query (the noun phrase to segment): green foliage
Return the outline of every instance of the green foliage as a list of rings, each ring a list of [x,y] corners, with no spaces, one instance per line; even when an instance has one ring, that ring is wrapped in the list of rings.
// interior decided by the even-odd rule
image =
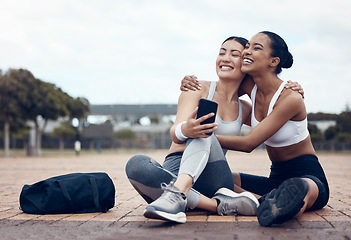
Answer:
[[[337,119],[337,123],[340,127],[342,132],[350,133],[351,135],[351,111],[345,111],[340,114],[339,114]]]
[[[320,132],[318,133],[314,133],[310,134],[311,140],[313,143],[317,142],[321,142],[325,140],[324,135]]]
[[[337,134],[341,131],[340,128],[340,126],[336,125],[337,126],[332,126],[327,129],[324,134],[326,139],[327,140],[331,140],[335,138]]]
[[[39,115],[44,119],[56,120],[59,117],[63,117],[68,116],[72,118],[83,118],[90,110],[89,100],[82,98],[73,98],[52,83],[45,82],[35,78],[33,74],[29,71],[24,69],[10,69],[3,75],[0,74],[0,117],[6,117],[21,118],[25,120],[35,120]]]
[[[317,112],[319,113],[309,113],[308,116],[308,120],[310,121],[327,120],[337,120],[338,115],[337,114],[333,114],[325,113]]]
[[[151,123],[154,124],[158,124],[159,122],[159,120],[157,116],[153,116],[149,117]]]
[[[28,131],[29,128],[27,127],[25,122],[20,119],[16,119],[18,118],[11,120],[10,123],[11,134],[14,135],[18,133],[19,133],[20,136],[23,130]],[[0,118],[0,133],[1,133],[4,127],[4,120]],[[18,138],[22,138],[20,137],[15,137]],[[1,136],[3,136],[2,134]]]
[[[120,130],[115,132],[115,137],[118,139],[136,139],[136,136],[135,132],[134,132],[130,129],[122,129]]]
[[[52,133],[51,134],[52,137],[65,138],[73,138],[77,133],[77,129],[74,127],[72,125],[70,121],[65,121],[67,122],[62,122],[60,126],[54,129]]]
[[[9,126],[9,123],[13,125],[12,122],[25,122],[29,120],[34,122],[36,127],[36,148],[40,150],[41,134],[45,129],[39,129],[37,120],[40,116],[44,121],[44,128],[46,125],[47,120],[56,120],[60,117],[67,117],[80,119],[85,117],[90,110],[88,100],[84,98],[73,98],[52,83],[45,82],[35,78],[33,74],[29,71],[24,69],[9,69],[4,75],[0,70],[0,120],[3,120],[5,126]],[[9,128],[7,127],[4,134],[4,139],[8,144],[9,138]],[[67,134],[68,128],[64,131],[61,129],[61,133],[66,132]]]
[[[337,116],[336,120],[337,122],[336,126],[331,127],[326,130],[325,135],[326,140],[336,140],[342,142],[344,142],[351,141],[350,134],[351,136],[351,112],[348,106],[347,105],[345,111],[338,115]]]
[[[321,133],[321,132],[315,124],[308,124],[308,129],[311,135],[312,134],[317,134]]]
[[[25,126],[21,128],[14,132],[13,130],[12,132],[12,136],[17,139],[20,139],[25,140],[29,138],[29,131],[30,131],[29,127],[25,127]]]
[[[312,142],[320,142],[325,140],[324,137],[324,136],[320,130],[318,129],[316,125],[312,124],[308,124],[308,128]]]
[[[25,101],[25,95],[28,90],[24,89],[15,78],[12,77],[13,70],[9,70],[5,75],[0,75],[0,116],[2,119],[9,120],[17,118],[22,116],[22,106]],[[29,72],[27,72],[28,78],[31,78],[33,75]],[[25,76],[20,76],[23,77]]]
[[[39,115],[44,119],[48,119],[55,120],[60,117],[68,116],[72,118],[83,118],[90,111],[88,99],[82,98],[73,98],[52,83],[45,82],[35,78],[33,74],[29,71],[24,69],[9,69],[5,75],[1,76],[0,87],[0,116],[7,116],[20,117],[27,120],[36,120]]]
[[[89,111],[90,113],[90,105],[89,101],[85,98],[78,98],[80,97],[73,99],[72,100],[69,106],[70,115],[69,115],[71,119],[75,118],[80,119],[84,118]]]
[[[335,138],[339,141],[342,142],[346,142],[351,141],[351,134],[346,132],[341,132],[337,134]]]
[[[13,103],[11,104],[17,106],[13,108],[14,113],[13,116],[20,117],[24,119],[28,119],[28,115],[32,114],[36,106],[32,106],[31,101],[33,96],[38,90],[36,86],[38,81],[34,77],[32,73],[26,70],[21,69],[17,70],[13,69],[10,69],[5,73],[4,78],[5,82],[9,84],[6,86],[8,90],[8,94],[4,96],[5,101]]]

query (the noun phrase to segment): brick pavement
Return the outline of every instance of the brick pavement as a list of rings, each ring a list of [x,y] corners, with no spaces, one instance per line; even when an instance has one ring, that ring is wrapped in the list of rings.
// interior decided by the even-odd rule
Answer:
[[[187,213],[187,224],[173,224],[144,218],[142,214],[146,204],[129,183],[124,172],[126,161],[133,155],[132,151],[116,154],[93,154],[77,157],[73,156],[28,158],[18,157],[0,158],[0,239],[143,239],[147,238],[154,239],[274,239],[351,239],[351,178],[349,174],[351,170],[351,154],[320,153],[318,155],[327,175],[331,190],[331,195],[328,205],[322,210],[306,213],[299,218],[290,221],[280,226],[269,228],[260,227],[255,217],[233,216],[218,216],[209,212],[197,211]],[[24,184],[30,184],[54,176],[74,172],[94,172],[103,171],[109,174],[116,186],[116,206],[107,213],[46,215],[32,215],[23,213],[19,208],[18,200],[21,189]],[[266,175],[268,174],[270,164],[266,153],[262,150],[257,150],[250,154],[234,152],[229,152],[227,156],[231,168],[240,171]],[[166,151],[152,151],[146,153],[162,163]]]

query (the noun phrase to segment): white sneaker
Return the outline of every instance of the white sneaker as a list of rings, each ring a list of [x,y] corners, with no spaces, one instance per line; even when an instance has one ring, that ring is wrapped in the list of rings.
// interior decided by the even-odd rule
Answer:
[[[168,185],[162,182],[161,186],[164,191],[162,195],[157,199],[153,202],[149,204],[146,208],[144,212],[144,216],[148,218],[165,220],[180,223],[186,223],[186,216],[185,211],[187,202],[186,197],[178,188],[174,186],[173,181]]]
[[[230,189],[224,188],[220,188],[215,194],[213,198],[219,201],[217,208],[217,213],[220,215],[228,215],[233,214],[238,215],[253,216],[257,214],[257,210],[259,203],[256,197],[252,193],[248,192],[236,193]]]

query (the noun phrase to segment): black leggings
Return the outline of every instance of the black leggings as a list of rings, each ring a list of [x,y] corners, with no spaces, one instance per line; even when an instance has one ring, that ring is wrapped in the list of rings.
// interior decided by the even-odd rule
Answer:
[[[329,199],[329,188],[327,180],[323,170],[319,162],[317,157],[314,155],[304,155],[284,162],[276,163],[272,163],[271,168],[270,176],[268,177],[259,176],[242,173],[240,173],[241,183],[241,187],[246,190],[259,195],[263,195],[268,193],[275,188],[278,188],[281,183],[290,178],[296,177],[303,178],[308,178],[314,181],[317,185],[319,190],[319,194],[317,199],[311,208],[307,210],[315,210],[323,208],[327,203]]]

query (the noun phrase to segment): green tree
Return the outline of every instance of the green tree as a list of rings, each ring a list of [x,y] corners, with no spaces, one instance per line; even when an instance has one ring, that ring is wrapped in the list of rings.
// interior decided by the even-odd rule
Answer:
[[[324,120],[336,120],[338,116],[337,114],[332,114],[319,112],[317,113],[309,113],[308,115],[308,119],[309,121]]]
[[[32,81],[35,77],[28,71],[22,71],[18,73],[18,78],[14,78],[13,76],[16,72],[16,70],[11,69],[4,74],[5,75],[0,74],[0,116],[4,121],[4,155],[7,156],[9,155],[10,129],[10,122],[14,122],[17,121],[23,117],[22,104],[25,100],[25,94],[29,91],[20,85],[21,80],[27,81]]]
[[[331,140],[335,138],[337,134],[341,131],[340,128],[340,126],[336,125],[337,126],[332,126],[327,129],[324,134],[326,140]]]
[[[30,130],[28,126],[24,126],[26,125],[24,123],[21,127],[16,129],[12,128],[11,135],[15,140],[18,139],[22,140],[23,141],[24,149],[26,150],[28,149],[28,145],[27,144],[29,136],[29,132]]]
[[[58,118],[68,116],[82,118],[89,110],[89,104],[87,100],[83,98],[74,99],[53,84],[36,79],[30,71],[23,69],[9,69],[5,75],[1,75],[0,89],[1,93],[0,100],[0,115],[5,121],[10,121],[10,118],[27,120],[32,121],[35,129],[35,140],[33,152],[34,155],[41,155],[41,140],[43,131],[44,131],[49,120],[57,120]],[[8,132],[9,132],[8,125],[5,124],[4,131],[5,138],[9,138]],[[40,127],[39,122],[44,122]]]
[[[153,116],[149,117],[151,123],[154,124],[158,124],[159,122],[159,118],[156,116]]]
[[[135,131],[134,133],[131,129],[122,129],[120,130],[115,132],[115,137],[118,139],[135,139],[136,137]]]
[[[343,132],[341,132],[336,135],[336,139],[340,141],[340,142],[344,142],[351,141],[351,134]]]
[[[22,77],[29,74],[27,70],[19,69],[21,70],[14,70],[10,72],[11,77],[17,80],[20,87],[24,89],[23,93],[20,98],[21,107],[23,118],[31,121],[34,123],[35,133],[35,140],[33,152],[34,155],[41,155],[41,142],[42,134],[46,127],[48,120],[55,120],[61,117],[67,116],[69,113],[67,105],[71,97],[53,84],[42,81],[33,77],[29,78]],[[43,125],[39,127],[39,120],[43,120]]]
[[[351,133],[351,111],[347,104],[345,111],[338,115],[337,122],[337,123],[340,127],[342,132],[349,133]]]
[[[56,137],[59,138],[59,145],[60,150],[63,150],[64,148],[64,139],[71,138],[73,138],[76,134],[76,129],[72,126],[71,121],[64,121],[66,122],[62,122],[59,127],[55,128],[51,134],[52,137]]]
[[[316,125],[312,124],[308,124],[308,130],[309,130],[312,142],[315,143],[320,142],[324,140],[324,137],[322,133],[317,127]]]
[[[71,119],[76,118],[80,120],[86,117],[88,112],[90,112],[90,105],[89,101],[85,98],[83,98],[77,97],[79,98],[72,99],[69,105],[69,109],[70,115],[69,115]]]

